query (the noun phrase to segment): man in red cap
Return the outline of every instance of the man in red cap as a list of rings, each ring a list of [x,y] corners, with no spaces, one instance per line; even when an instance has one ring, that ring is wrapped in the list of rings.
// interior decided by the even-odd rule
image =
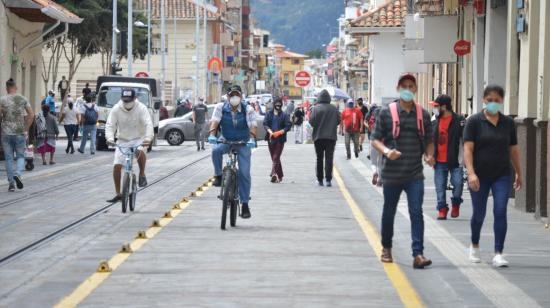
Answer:
[[[374,131],[371,135],[371,144],[378,151],[383,154],[384,158],[380,174],[383,187],[384,201],[381,233],[383,249],[381,255],[381,261],[388,263],[393,262],[391,251],[395,216],[401,193],[406,192],[411,225],[413,268],[422,268],[431,265],[432,261],[423,255],[424,224],[422,207],[424,192],[424,181],[422,155],[431,167],[435,162],[433,157],[432,128],[429,113],[414,101],[417,90],[416,78],[411,74],[404,74],[398,79],[397,89],[400,99],[390,104],[379,112]]]

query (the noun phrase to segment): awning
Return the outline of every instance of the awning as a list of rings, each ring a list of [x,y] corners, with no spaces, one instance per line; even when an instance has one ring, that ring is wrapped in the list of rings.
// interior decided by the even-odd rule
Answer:
[[[74,14],[62,6],[50,0],[6,0],[5,5],[11,12],[21,18],[31,22],[54,23],[59,22],[75,24],[81,23],[83,19]]]

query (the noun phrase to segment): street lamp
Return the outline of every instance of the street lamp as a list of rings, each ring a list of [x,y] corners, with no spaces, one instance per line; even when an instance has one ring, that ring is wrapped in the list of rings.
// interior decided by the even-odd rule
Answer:
[[[135,26],[139,28],[147,28],[147,24],[146,26],[143,22],[139,21],[135,21],[134,23],[134,27]]]

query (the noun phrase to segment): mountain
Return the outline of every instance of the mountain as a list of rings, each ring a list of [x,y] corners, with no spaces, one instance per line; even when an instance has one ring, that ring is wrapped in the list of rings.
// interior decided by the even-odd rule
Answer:
[[[337,20],[344,12],[344,0],[251,0],[252,17],[258,21],[257,26],[271,32],[271,39],[278,43],[285,45],[293,51],[303,53],[319,48],[322,48],[322,44],[326,44],[331,40],[331,35],[336,37],[338,30],[338,24]]]

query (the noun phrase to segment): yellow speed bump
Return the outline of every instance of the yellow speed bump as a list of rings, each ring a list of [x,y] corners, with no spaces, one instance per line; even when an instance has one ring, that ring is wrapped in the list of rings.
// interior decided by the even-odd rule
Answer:
[[[376,229],[372,223],[368,219],[355,201],[346,187],[344,182],[337,168],[334,168],[334,177],[337,182],[341,192],[344,198],[347,202],[357,222],[361,228],[369,244],[379,260],[382,248],[380,238]],[[388,277],[399,296],[402,302],[405,307],[425,307],[420,297],[406,276],[397,263],[381,263]]]

